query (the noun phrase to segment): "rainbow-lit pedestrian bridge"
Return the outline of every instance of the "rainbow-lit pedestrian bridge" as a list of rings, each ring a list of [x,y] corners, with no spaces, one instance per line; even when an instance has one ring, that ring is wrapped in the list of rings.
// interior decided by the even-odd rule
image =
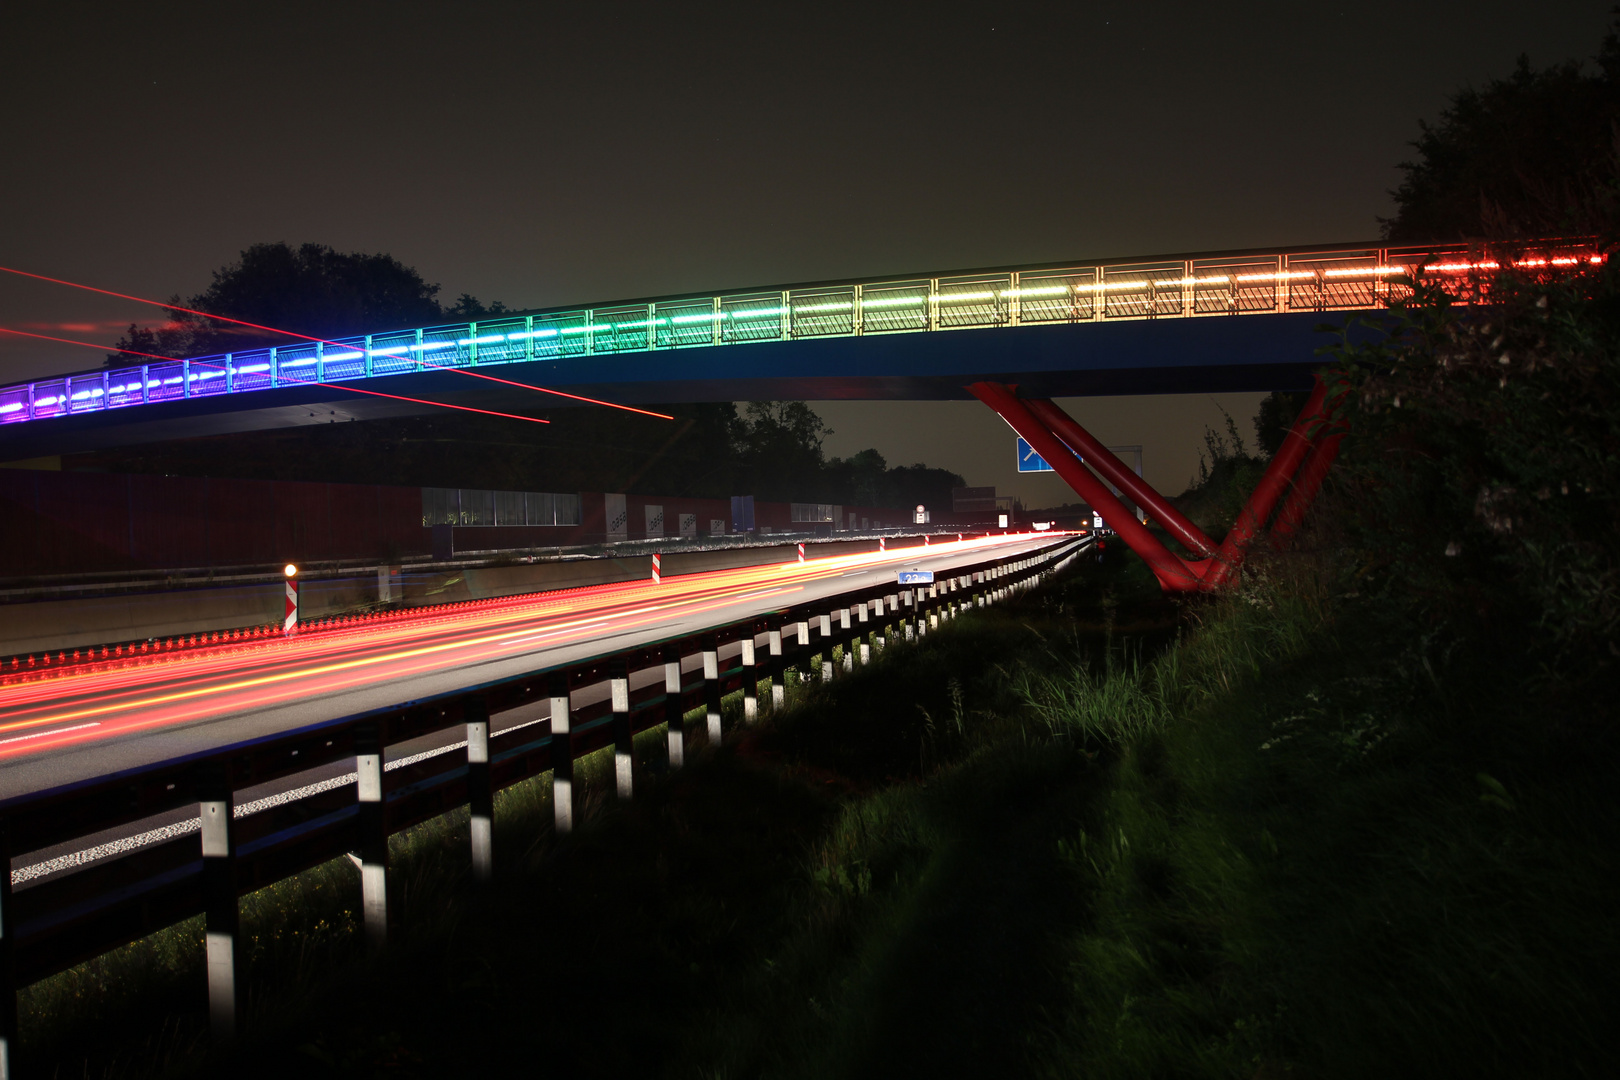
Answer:
[[[1305,386],[1326,338],[1316,331],[1328,313],[1378,309],[1406,293],[1401,280],[1421,264],[1442,271],[1469,268],[1462,248],[1389,249],[1370,244],[1111,260],[901,276],[667,297],[511,315],[485,322],[389,330],[333,341],[290,340],[285,346],[72,374],[0,388],[0,459],[189,435],[418,413],[433,407],[374,393],[522,413],[567,403],[510,385],[525,383],[611,401],[644,403],[721,400],[967,398],[966,385],[984,379],[1017,384],[1040,396],[1283,389]],[[458,377],[469,372],[496,374],[501,381]]]

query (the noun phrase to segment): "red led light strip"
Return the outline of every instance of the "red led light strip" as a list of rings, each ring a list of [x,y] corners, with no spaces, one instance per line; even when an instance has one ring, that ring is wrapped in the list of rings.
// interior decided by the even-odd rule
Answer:
[[[403,396],[343,385],[314,381],[297,384],[319,386],[372,396],[498,417],[515,419],[544,424],[549,424],[549,420]],[[108,352],[119,352],[131,355],[172,362],[186,362],[179,358],[164,356],[74,340],[55,337],[0,327],[0,333],[5,333],[88,347]],[[218,370],[226,370],[219,365],[193,360],[195,366]]]
[[[305,341],[349,349],[354,348],[338,342],[171,304],[7,267],[0,265],[0,271],[36,280],[52,283],[174,311],[179,311],[214,320],[295,338]],[[417,362],[427,368],[460,374],[578,401],[668,420],[674,419],[671,415],[563,392],[458,368],[432,364],[419,356]]]

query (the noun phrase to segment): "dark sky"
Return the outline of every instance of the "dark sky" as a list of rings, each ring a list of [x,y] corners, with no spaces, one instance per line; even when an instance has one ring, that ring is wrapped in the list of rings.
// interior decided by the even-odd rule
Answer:
[[[393,254],[445,288],[524,308],[825,278],[1184,251],[1371,239],[1409,141],[1459,87],[1506,74],[1521,51],[1539,65],[1595,53],[1611,4],[1495,2],[1189,4],[1037,3],[932,4],[284,3],[12,4],[0,29],[0,263],[144,295],[193,294],[249,243],[282,240]],[[1013,489],[1006,429],[978,405],[881,406],[827,405],[835,453],[874,445],[898,462],[922,458]],[[1146,444],[1150,478],[1177,488],[1215,403],[1204,399],[1096,400],[1081,407],[1106,441]],[[0,281],[0,325],[109,343],[146,309],[9,278]],[[98,365],[93,351],[0,340],[0,381]],[[1237,394],[1223,401],[1245,424],[1255,398]],[[1035,501],[1063,492],[1052,480],[1019,489]]]

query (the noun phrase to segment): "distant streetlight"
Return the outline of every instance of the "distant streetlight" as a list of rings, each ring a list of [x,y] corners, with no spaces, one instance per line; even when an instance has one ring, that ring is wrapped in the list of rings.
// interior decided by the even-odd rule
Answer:
[[[298,572],[298,568],[295,564],[289,563],[285,565],[283,572],[287,578],[292,578],[296,576]]]

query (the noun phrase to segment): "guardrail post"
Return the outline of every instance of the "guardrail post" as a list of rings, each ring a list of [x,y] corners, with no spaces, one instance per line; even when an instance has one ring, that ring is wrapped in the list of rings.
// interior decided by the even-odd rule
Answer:
[[[903,629],[904,639],[908,642],[913,641],[916,636],[916,629],[913,624],[916,601],[912,590],[905,590],[900,595],[903,607],[909,609],[900,615],[901,625]]]
[[[719,653],[717,636],[712,634],[702,638],[702,657],[708,741],[712,747],[718,747],[723,741],[721,701],[722,697],[719,670]]]
[[[233,794],[229,771],[223,766],[208,769],[202,778],[199,805],[205,918],[205,947],[211,1038],[217,1044],[234,1038],[241,1012],[242,958],[236,875],[236,853],[233,813]]]
[[[682,768],[684,760],[684,711],[682,705],[682,679],[680,650],[677,646],[666,645],[663,650],[665,685],[665,713],[668,743],[668,763],[671,770]]]
[[[863,601],[858,608],[858,620],[861,625],[861,633],[858,640],[860,659],[860,663],[863,667],[871,662],[871,646],[867,640],[869,633],[869,625],[871,621],[871,608],[874,601]],[[881,611],[881,600],[876,601]]]
[[[755,650],[756,644],[752,626],[746,636],[740,640],[741,656],[740,660],[743,670],[743,710],[745,723],[754,723],[758,718],[758,679]]]
[[[628,663],[619,659],[611,667],[610,687],[612,718],[611,722],[615,748],[614,756],[617,797],[622,800],[633,798],[633,767],[634,757],[633,734],[631,729],[628,675]]]
[[[834,676],[833,642],[832,638],[831,613],[819,615],[819,627],[822,646],[822,679],[824,683],[830,683]]]
[[[852,673],[854,669],[854,649],[855,641],[851,634],[852,627],[850,609],[846,607],[839,611],[840,627],[840,637],[844,646],[842,665],[845,673]],[[864,603],[860,608],[864,614]]]
[[[771,682],[772,707],[773,712],[785,706],[785,663],[783,659],[782,636],[780,628],[768,630],[769,665]]]
[[[571,832],[574,818],[573,777],[574,773],[570,721],[570,694],[567,676],[559,671],[550,676],[551,723],[551,762],[553,774],[553,796],[556,833],[566,835]]]
[[[487,703],[482,697],[467,700],[463,708],[467,732],[467,785],[470,815],[471,864],[474,880],[484,883],[491,879],[493,869],[493,791],[489,761],[489,715]]]
[[[384,781],[382,732],[379,725],[374,722],[359,727],[355,734],[358,817],[358,842],[361,876],[363,921],[369,945],[374,951],[382,949],[388,943],[390,917],[388,864],[389,860]]]
[[[15,1075],[13,1060],[16,1054],[18,1026],[16,994],[15,943],[16,932],[11,885],[11,850],[9,822],[0,818],[0,1078],[7,1080]]]

